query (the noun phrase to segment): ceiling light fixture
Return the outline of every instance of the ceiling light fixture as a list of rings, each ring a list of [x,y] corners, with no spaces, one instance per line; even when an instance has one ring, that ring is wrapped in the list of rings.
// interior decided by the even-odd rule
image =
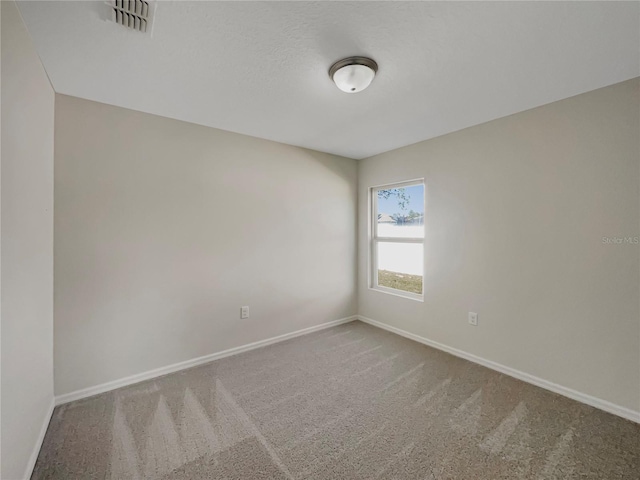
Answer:
[[[367,88],[371,83],[378,69],[378,65],[374,60],[364,57],[355,56],[340,60],[332,65],[329,71],[329,75],[339,89],[347,93],[357,93]]]

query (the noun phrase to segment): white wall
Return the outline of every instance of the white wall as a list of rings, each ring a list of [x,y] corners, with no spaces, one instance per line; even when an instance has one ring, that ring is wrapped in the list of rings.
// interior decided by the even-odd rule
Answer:
[[[360,161],[359,165],[359,314],[636,411],[640,410],[640,246],[636,244],[605,244],[602,237],[640,237],[640,212],[639,79],[635,79]],[[424,177],[426,186],[426,209],[425,299],[422,303],[370,290],[367,283],[368,247],[368,187],[376,185]],[[479,312],[479,327],[467,324],[467,311]]]
[[[4,480],[18,479],[29,474],[39,445],[42,428],[48,421],[53,399],[53,219],[54,93],[13,1],[1,1],[1,88],[1,327],[1,410],[2,463],[0,476]]]
[[[356,161],[339,157],[60,95],[56,96],[55,201],[55,392],[59,395],[252,342],[356,314]],[[250,305],[252,317],[242,321],[239,317],[241,305]]]

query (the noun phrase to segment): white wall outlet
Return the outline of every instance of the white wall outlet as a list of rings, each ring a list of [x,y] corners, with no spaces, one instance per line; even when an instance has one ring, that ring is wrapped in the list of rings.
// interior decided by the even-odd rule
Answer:
[[[249,306],[242,306],[241,309],[241,319],[244,319],[249,318]]]
[[[468,315],[468,322],[470,325],[477,326],[478,324],[478,314],[474,312],[469,312]]]

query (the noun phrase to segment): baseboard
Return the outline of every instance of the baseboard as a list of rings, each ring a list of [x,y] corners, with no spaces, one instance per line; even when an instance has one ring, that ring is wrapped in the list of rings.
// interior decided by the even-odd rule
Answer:
[[[640,412],[577,391],[512,368],[437,342],[375,320],[359,315],[358,319],[363,322],[399,335],[486,367],[499,372],[558,394],[635,422],[640,424]]]
[[[31,478],[39,453],[41,449],[44,438],[52,416],[55,405],[55,400],[56,399],[52,398],[39,433],[36,443],[31,454],[23,477],[25,480],[29,480]]]
[[[353,321],[357,319],[363,322],[478,364],[507,375],[602,410],[635,422],[640,424],[640,412],[594,397],[515,369],[420,336],[361,315],[355,315],[252,343],[167,366],[145,372],[95,386],[75,391],[55,397],[55,405],[60,405],[109,391],[210,362],[222,358],[266,346],[317,331]],[[37,447],[32,455],[27,472],[32,470],[53,409],[53,403],[41,433]]]
[[[354,315],[278,336],[192,359],[134,375],[98,385],[75,391],[55,397],[55,405],[60,405],[99,394],[175,372],[197,366],[219,359],[287,340],[296,337],[346,323],[356,320],[358,317]]]

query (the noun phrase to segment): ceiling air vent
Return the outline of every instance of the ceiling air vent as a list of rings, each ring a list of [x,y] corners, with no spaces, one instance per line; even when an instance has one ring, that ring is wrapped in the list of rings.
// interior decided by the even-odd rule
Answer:
[[[132,30],[143,32],[150,31],[150,23],[152,16],[152,7],[150,1],[140,0],[111,0],[109,4],[111,8],[111,20],[119,24]]]

